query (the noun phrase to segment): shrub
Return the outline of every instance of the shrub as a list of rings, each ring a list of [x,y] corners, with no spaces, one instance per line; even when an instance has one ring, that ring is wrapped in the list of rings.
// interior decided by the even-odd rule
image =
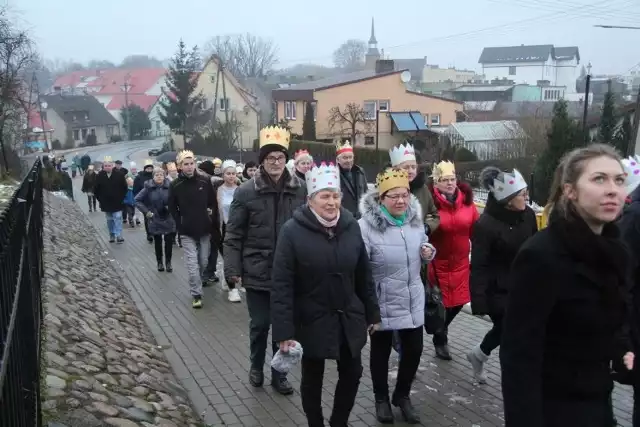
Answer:
[[[89,146],[96,146],[97,144],[97,138],[95,134],[88,134],[85,140],[86,145]]]
[[[119,135],[111,135],[110,139],[108,140],[112,143],[119,142],[123,140],[123,138]]]
[[[62,149],[62,145],[59,139],[54,139],[51,144],[51,148],[54,150],[60,150]]]

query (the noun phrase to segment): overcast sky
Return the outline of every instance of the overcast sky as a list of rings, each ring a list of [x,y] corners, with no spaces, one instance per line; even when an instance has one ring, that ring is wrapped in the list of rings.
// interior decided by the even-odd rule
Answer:
[[[206,0],[112,0],[95,2],[88,0],[1,0],[20,13],[21,24],[29,28],[42,54],[47,58],[72,59],[83,63],[91,59],[105,59],[117,62],[129,54],[147,54],[163,59],[170,57],[181,37],[189,44],[203,45],[211,36],[247,32],[272,39],[279,48],[279,68],[302,63],[331,64],[333,51],[346,39],[355,38],[368,40],[371,18],[375,18],[376,34],[379,45],[390,58],[417,58],[427,56],[427,63],[479,70],[478,59],[483,47],[534,44],[575,45],[579,47],[583,65],[592,62],[594,73],[625,73],[635,66],[640,70],[640,30],[598,29],[593,24],[640,26],[640,0],[466,0],[440,1],[408,0],[390,2],[386,0],[325,0],[318,2],[285,3],[248,0],[227,2]]]

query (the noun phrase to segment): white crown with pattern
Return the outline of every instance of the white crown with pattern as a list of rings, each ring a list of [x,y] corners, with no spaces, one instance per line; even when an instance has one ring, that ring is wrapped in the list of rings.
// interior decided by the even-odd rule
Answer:
[[[625,186],[628,194],[636,189],[640,183],[640,156],[636,155],[622,160],[622,162],[626,176],[625,182]]]
[[[402,144],[389,150],[389,153],[391,164],[394,167],[406,161],[415,161],[416,157],[414,147],[410,144],[406,142],[406,145]]]
[[[314,164],[310,170],[306,173],[305,177],[308,196],[321,190],[330,189],[340,191],[340,181],[338,168],[332,163],[327,164],[323,162],[318,166]]]
[[[515,194],[524,189],[528,186],[524,178],[518,170],[514,169],[512,173],[506,173],[501,174],[502,178],[498,177],[494,178],[494,187],[489,187],[497,201],[503,200]]]

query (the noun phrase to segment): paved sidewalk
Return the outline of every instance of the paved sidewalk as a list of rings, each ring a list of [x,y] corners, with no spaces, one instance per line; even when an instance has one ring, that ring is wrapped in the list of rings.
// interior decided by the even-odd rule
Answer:
[[[122,267],[126,285],[181,381],[188,391],[197,411],[204,414],[205,421],[213,426],[306,426],[298,392],[288,398],[278,395],[268,385],[258,390],[248,385],[247,374],[249,350],[248,341],[248,317],[245,303],[230,304],[219,286],[205,289],[204,308],[198,312],[191,308],[181,248],[175,248],[173,273],[158,273],[156,269],[152,245],[145,240],[143,226],[133,229],[125,228],[123,245],[109,244],[103,213],[91,213],[90,217],[98,231],[98,236],[111,250],[106,254]],[[414,386],[413,403],[420,409],[423,425],[433,427],[444,426],[485,427],[503,425],[499,367],[495,353],[488,364],[489,384],[480,387],[472,382],[469,365],[464,354],[478,342],[490,327],[490,323],[462,312],[453,323],[450,332],[450,347],[455,360],[446,362],[435,359],[430,337],[426,337],[422,361]],[[350,422],[351,427],[376,426],[369,368],[369,346],[363,350],[364,374]],[[618,387],[615,393],[615,411],[621,426],[631,426],[632,394],[628,388]],[[324,401],[330,407],[337,376],[334,363],[329,363],[326,375]],[[81,181],[75,179],[76,199],[84,211],[88,211],[86,200],[78,191]],[[390,384],[397,371],[397,357],[391,354]],[[289,376],[295,388],[299,389],[300,374],[298,369]],[[266,383],[270,379],[265,365]]]

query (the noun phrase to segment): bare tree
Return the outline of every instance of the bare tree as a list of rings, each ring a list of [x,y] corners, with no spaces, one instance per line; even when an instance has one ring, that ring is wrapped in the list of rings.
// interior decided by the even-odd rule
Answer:
[[[33,48],[33,43],[27,33],[14,27],[13,22],[6,9],[0,9],[0,150],[2,157],[0,164],[0,175],[9,169],[8,158],[8,145],[12,145],[12,139],[20,138],[20,135],[12,135],[8,130],[15,129],[17,123],[21,124],[30,108],[29,101],[29,86],[24,73],[32,68],[37,58]]]
[[[219,56],[227,70],[228,70],[236,77],[263,77],[271,74],[278,61],[277,55],[278,51],[277,46],[270,40],[248,33],[233,35],[217,36],[211,39],[205,44],[204,51],[208,56],[215,55]]]
[[[366,43],[363,41],[355,39],[350,39],[345,42],[337,49],[333,52],[333,58],[335,66],[349,71],[356,71],[362,69],[364,66],[365,55],[367,50]]]
[[[355,103],[348,103],[342,110],[338,107],[332,107],[329,111],[328,122],[329,132],[334,136],[349,137],[352,143],[355,144],[356,136],[360,134],[366,135],[370,133],[372,125],[374,121],[370,120],[369,114],[359,105]]]

